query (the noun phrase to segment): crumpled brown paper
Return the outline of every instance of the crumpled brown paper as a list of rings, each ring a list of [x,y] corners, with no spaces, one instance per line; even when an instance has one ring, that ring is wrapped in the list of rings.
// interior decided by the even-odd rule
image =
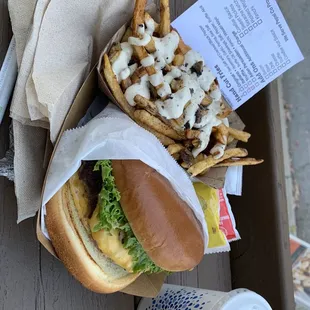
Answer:
[[[15,156],[14,160],[15,176],[15,187],[18,204],[18,222],[30,217],[40,208],[40,196],[43,179],[45,173],[44,162],[48,156],[45,152],[47,137],[47,132],[45,128],[50,127],[52,141],[56,140],[61,125],[76,94],[87,75],[91,67],[97,60],[102,47],[106,45],[112,35],[128,20],[132,17],[134,1],[128,0],[93,0],[89,1],[79,0],[40,0],[36,2],[32,0],[24,0],[22,6],[18,0],[10,0],[9,8],[18,50],[20,69],[19,75],[14,94],[11,110],[11,116],[14,120],[13,124]],[[31,121],[31,114],[35,120]],[[32,126],[39,126],[44,128],[37,128]]]

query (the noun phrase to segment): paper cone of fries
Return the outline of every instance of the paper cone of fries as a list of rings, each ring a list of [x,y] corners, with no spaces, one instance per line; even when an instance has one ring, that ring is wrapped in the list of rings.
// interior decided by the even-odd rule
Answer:
[[[149,13],[145,12],[145,0],[137,0],[133,19],[121,28],[113,37],[101,54],[98,66],[99,80],[99,86],[104,93],[128,115],[140,125],[154,134],[168,150],[178,163],[192,175],[208,185],[218,188],[223,186],[227,167],[237,165],[254,165],[263,162],[252,158],[245,158],[248,154],[245,149],[236,148],[237,141],[247,142],[251,135],[243,131],[244,125],[236,113],[231,110],[222,97],[216,78],[205,64],[202,57],[185,44],[177,32],[170,26],[170,13],[167,1],[161,1],[160,23],[156,22]]]

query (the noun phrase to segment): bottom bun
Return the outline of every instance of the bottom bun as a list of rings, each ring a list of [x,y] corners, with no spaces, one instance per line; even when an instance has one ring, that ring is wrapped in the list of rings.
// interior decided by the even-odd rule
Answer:
[[[66,183],[47,204],[47,214],[45,219],[47,228],[53,245],[57,254],[71,274],[87,288],[98,293],[112,293],[121,290],[136,280],[139,274],[131,274],[127,272],[122,268],[115,264],[100,251],[96,245],[90,234],[80,220],[68,183]]]

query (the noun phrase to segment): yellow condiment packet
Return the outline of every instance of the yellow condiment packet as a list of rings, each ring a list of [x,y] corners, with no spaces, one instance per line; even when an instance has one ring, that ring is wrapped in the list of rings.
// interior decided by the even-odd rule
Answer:
[[[193,184],[203,210],[208,229],[209,239],[208,248],[226,247],[228,243],[225,235],[220,229],[220,212],[219,197],[218,190],[210,187],[202,183],[195,183]]]

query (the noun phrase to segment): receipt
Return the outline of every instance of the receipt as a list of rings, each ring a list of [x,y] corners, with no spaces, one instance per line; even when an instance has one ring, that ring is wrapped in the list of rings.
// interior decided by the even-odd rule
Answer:
[[[223,95],[233,109],[236,109],[276,78],[297,63],[303,60],[303,56],[275,0],[230,0],[222,1],[200,0],[182,15],[173,22],[173,26],[178,30],[185,43],[201,53],[206,62],[218,79]]]

